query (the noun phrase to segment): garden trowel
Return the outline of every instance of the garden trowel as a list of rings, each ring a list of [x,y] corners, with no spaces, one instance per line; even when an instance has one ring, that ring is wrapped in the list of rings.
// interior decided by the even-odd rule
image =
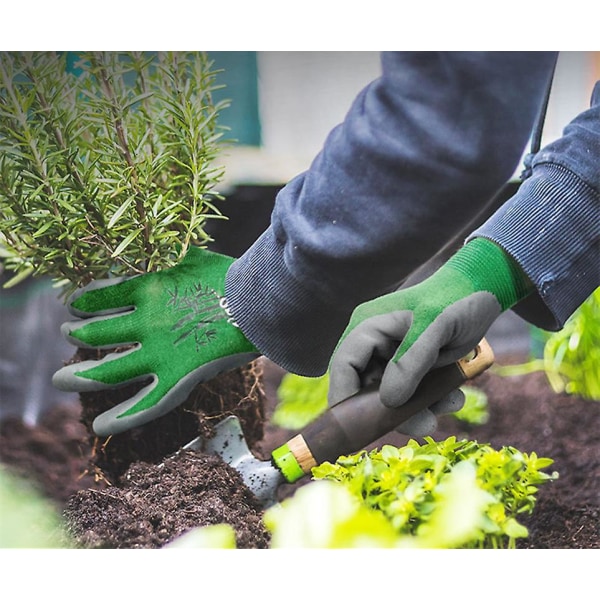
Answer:
[[[386,408],[380,400],[377,388],[367,388],[328,409],[314,421],[308,425],[297,435],[271,453],[271,460],[259,460],[249,450],[238,418],[234,416],[227,417],[215,426],[215,436],[208,438],[200,435],[183,448],[217,455],[240,473],[246,485],[266,507],[277,502],[277,488],[284,483],[293,483],[311,472],[312,468],[325,461],[335,462],[339,456],[357,452],[380,438],[421,410],[440,400],[467,380],[471,379],[485,370],[494,362],[493,351],[484,338],[469,356],[449,365],[430,371],[423,379],[411,399],[399,408]]]

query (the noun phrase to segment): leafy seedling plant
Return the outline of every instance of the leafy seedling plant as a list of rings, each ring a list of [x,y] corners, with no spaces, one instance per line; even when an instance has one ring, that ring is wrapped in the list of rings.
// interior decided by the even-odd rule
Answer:
[[[435,546],[449,537],[447,533],[456,527],[454,509],[446,512],[437,505],[447,503],[458,506],[465,503],[460,511],[472,509],[475,514],[462,516],[459,521],[471,523],[468,529],[461,532],[460,548],[515,548],[517,539],[528,535],[527,529],[516,520],[520,514],[530,514],[534,508],[539,485],[557,477],[556,473],[549,474],[541,470],[553,464],[552,459],[539,457],[534,453],[527,454],[509,446],[496,450],[489,445],[470,440],[458,440],[453,436],[438,442],[427,436],[422,445],[412,439],[402,448],[385,445],[380,449],[340,457],[335,464],[325,463],[313,469],[313,478],[339,481],[356,497],[370,507],[383,513],[399,536],[423,537]],[[459,477],[465,482],[470,476],[469,486],[452,484]]]
[[[335,483],[345,490],[311,484],[283,503],[286,507],[270,509],[265,520],[272,532],[275,547],[297,546],[324,547],[365,546],[414,547],[515,548],[517,539],[528,535],[527,529],[518,520],[519,515],[533,512],[538,486],[557,477],[557,473],[548,474],[542,470],[552,464],[552,459],[524,453],[513,447],[504,447],[499,450],[472,440],[457,440],[454,436],[438,443],[428,436],[422,445],[411,439],[406,446],[399,448],[390,445],[341,457],[334,463],[324,463],[312,469],[313,479]],[[279,402],[271,419],[277,425],[291,429],[302,428],[326,409],[328,377],[308,378],[286,373],[278,389]],[[486,423],[489,417],[486,393],[473,386],[463,386],[465,405],[454,416],[458,419],[474,425]],[[339,503],[339,514],[318,520],[329,525],[315,532],[302,516],[302,511],[320,512]]]
[[[67,548],[72,544],[64,531],[61,515],[54,504],[46,498],[25,478],[10,471],[5,466],[0,466],[0,505],[5,516],[10,515],[10,518],[2,518],[0,525],[0,548],[27,548],[31,549],[46,548]]]
[[[386,445],[381,448],[340,457],[335,463],[326,462],[313,469],[313,481],[302,487],[293,496],[266,510],[263,520],[271,535],[270,548],[318,548],[322,549],[351,548],[515,548],[517,540],[528,535],[528,529],[518,521],[518,516],[533,512],[539,485],[557,478],[557,473],[548,474],[542,470],[552,464],[552,459],[538,457],[535,453],[525,454],[512,447],[505,447],[498,451],[485,444],[451,437],[439,443],[427,437],[422,445],[412,439],[402,448]],[[193,530],[172,543],[178,547],[231,547],[231,535],[225,536],[222,525]]]
[[[470,425],[483,425],[489,421],[489,414],[487,394],[482,390],[474,386],[469,386],[465,385],[461,387],[465,397],[464,405],[461,409],[452,414],[453,417]]]
[[[600,328],[600,288],[597,288],[567,321],[560,331],[550,333],[541,330],[537,331],[543,342],[542,358],[535,358],[522,364],[493,367],[496,373],[503,376],[514,376],[539,371],[544,372],[554,392],[576,395],[589,400],[600,400]]]

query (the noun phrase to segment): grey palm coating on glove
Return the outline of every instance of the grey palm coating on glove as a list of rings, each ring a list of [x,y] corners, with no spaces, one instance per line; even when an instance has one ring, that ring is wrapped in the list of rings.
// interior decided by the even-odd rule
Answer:
[[[438,315],[398,361],[393,361],[393,357],[412,324],[413,318],[411,310],[404,310],[381,314],[364,320],[341,342],[333,358],[330,370],[329,405],[333,406],[361,389],[369,381],[380,378],[380,397],[383,404],[391,408],[397,408],[410,399],[424,375],[431,369],[456,362],[473,350],[502,311],[499,303],[493,294],[486,292],[476,292],[452,304]],[[437,416],[458,411],[464,405],[464,395],[459,389],[448,396],[416,414],[396,429],[401,433],[413,436],[430,435],[437,427]]]

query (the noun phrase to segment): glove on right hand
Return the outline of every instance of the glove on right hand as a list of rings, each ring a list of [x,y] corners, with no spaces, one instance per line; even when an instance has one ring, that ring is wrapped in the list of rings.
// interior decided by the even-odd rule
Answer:
[[[449,364],[462,358],[475,348],[495,319],[504,311],[529,294],[532,286],[517,264],[496,244],[483,238],[476,238],[465,245],[435,273],[420,283],[375,299],[357,307],[333,355],[330,365],[329,405],[334,405],[357,392],[374,379],[380,379],[380,399],[387,407],[399,407],[411,397],[425,374],[431,369]],[[422,411],[401,425],[398,430],[411,435],[425,435],[437,427],[436,414],[458,410],[464,401],[461,394],[450,396],[430,409]]]

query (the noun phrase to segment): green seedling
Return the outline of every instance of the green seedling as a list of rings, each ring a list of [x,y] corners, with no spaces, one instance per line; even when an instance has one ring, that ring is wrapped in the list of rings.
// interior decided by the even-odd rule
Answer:
[[[237,547],[234,527],[226,523],[219,523],[221,524],[210,525],[194,528],[186,532],[163,547],[165,549],[236,549]]]
[[[600,327],[600,288],[597,288],[567,321],[560,331],[552,333],[539,331],[544,340],[543,357],[522,364],[493,367],[496,373],[503,376],[512,376],[525,374],[537,371],[544,371],[551,386],[556,393],[565,393],[591,400],[600,400]]]
[[[313,469],[313,478],[339,481],[360,501],[384,514],[399,536],[424,536],[433,541],[453,527],[454,511],[449,510],[447,523],[438,504],[455,503],[473,507],[481,512],[480,518],[469,518],[472,527],[467,535],[463,530],[461,548],[514,548],[518,538],[527,536],[527,529],[517,521],[519,515],[533,512],[539,485],[557,478],[557,473],[548,474],[541,470],[552,464],[552,459],[538,457],[535,453],[527,454],[511,447],[495,450],[489,445],[467,440],[459,441],[454,436],[438,443],[427,437],[422,445],[411,439],[406,446],[399,448],[387,445],[374,450],[341,457],[334,463],[324,463]],[[477,498],[467,498],[467,487],[450,485],[448,477],[465,462],[470,464],[475,477]],[[478,492],[485,492],[487,499],[483,500]]]
[[[557,473],[547,474],[541,470],[552,464],[551,460],[506,447],[496,451],[488,445],[449,438],[441,443],[428,439],[422,446],[413,441],[401,448],[386,445],[379,450],[341,457],[335,464],[325,463],[313,469],[313,481],[297,490],[294,495],[271,507],[264,513],[263,522],[271,534],[270,549],[292,548],[330,549],[353,548],[515,548],[517,540],[528,535],[527,528],[518,522],[518,517],[533,511],[539,485],[557,478]],[[207,547],[207,539],[214,539],[209,528],[203,528],[197,537],[185,535],[172,547]]]
[[[6,467],[2,466],[0,470],[0,505],[2,512],[2,517],[0,521],[0,548],[64,548],[69,547],[70,542],[63,526],[60,513],[55,505],[44,496],[25,479],[9,471]]]
[[[478,388],[467,385],[460,387],[465,395],[465,402],[462,408],[452,415],[457,419],[472,425],[482,425],[489,421],[488,399],[486,393]]]
[[[320,377],[312,378],[300,376],[288,372],[282,379],[277,390],[278,403],[272,416],[272,422],[277,426],[293,430],[300,429],[311,422],[327,409],[327,394],[329,383],[329,377],[327,373]]]

